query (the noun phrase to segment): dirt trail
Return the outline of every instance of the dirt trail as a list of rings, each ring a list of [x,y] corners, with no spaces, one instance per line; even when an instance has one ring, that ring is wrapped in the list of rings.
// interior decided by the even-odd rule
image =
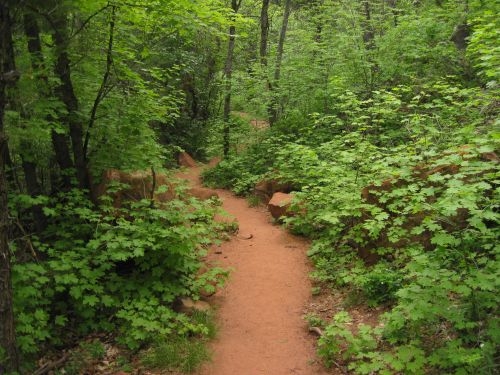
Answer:
[[[278,226],[272,225],[270,216],[264,208],[250,208],[245,199],[238,198],[225,190],[217,190],[223,202],[223,207],[227,212],[236,217],[239,223],[239,235],[213,249],[210,260],[219,261],[222,266],[231,267],[233,271],[226,287],[211,298],[210,303],[218,308],[218,315],[220,328],[218,336],[213,343],[213,361],[200,370],[196,375],[321,375],[328,374],[319,363],[315,355],[314,338],[308,333],[306,324],[303,319],[304,308],[310,298],[311,285],[307,275],[310,270],[305,252],[308,245],[305,241],[290,234]],[[189,180],[193,186],[199,186],[199,168],[193,168],[179,176]]]

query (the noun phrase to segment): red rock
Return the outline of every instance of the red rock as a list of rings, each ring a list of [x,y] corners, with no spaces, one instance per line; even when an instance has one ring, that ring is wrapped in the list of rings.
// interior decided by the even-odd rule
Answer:
[[[153,175],[151,171],[135,171],[130,173],[114,169],[104,170],[101,178],[101,182],[97,185],[93,185],[91,190],[93,199],[97,204],[102,196],[108,194],[112,198],[112,202],[113,207],[118,208],[122,207],[122,202],[127,201],[137,201],[143,199],[149,199],[153,198],[157,202],[166,202],[175,199],[176,195],[174,185],[168,181],[166,175],[159,173],[155,173],[153,182]],[[108,190],[113,183],[119,183],[127,185],[126,187],[117,191],[109,193]]]
[[[187,152],[181,152],[178,156],[178,164],[183,167],[189,167],[189,168],[198,166],[197,165],[196,162]]]
[[[180,301],[180,305],[179,310],[181,313],[190,314],[196,311],[206,312],[210,310],[210,304],[204,301],[198,300],[199,301],[194,301],[190,298],[182,298]]]
[[[268,209],[271,214],[275,219],[279,219],[280,217],[290,215],[288,211],[290,207],[293,198],[293,194],[290,194],[278,192],[274,193],[271,199],[268,204]]]
[[[407,214],[403,216],[404,221],[400,227],[408,233],[395,242],[390,240],[387,229],[382,230],[376,238],[371,238],[362,244],[354,242],[349,244],[368,265],[374,264],[383,257],[375,253],[373,249],[384,248],[400,249],[417,242],[430,252],[436,247],[432,242],[433,232],[427,229],[416,234],[412,234],[413,229],[422,225],[422,222],[432,213],[423,207],[421,211]],[[361,196],[364,201],[381,209],[388,215],[390,224],[395,217],[401,218],[401,213],[393,211],[390,207],[395,198],[390,196],[391,191],[403,187],[407,187],[410,182],[406,179],[397,176],[393,176],[378,185],[372,184],[364,187],[361,192]],[[435,165],[437,159],[416,165],[411,172],[411,178],[419,184],[421,188],[428,186],[440,186],[444,182],[433,181],[430,177],[436,175],[455,175],[459,173],[461,168],[460,163]],[[440,224],[444,230],[451,233],[469,226],[468,219],[470,215],[468,209],[463,207],[457,209],[454,215],[450,215]],[[445,152],[442,156],[455,155],[461,158],[488,161],[495,165],[500,159],[495,152],[488,152],[474,156],[470,146],[464,145],[456,151]],[[430,207],[439,197],[434,194],[426,197],[426,202]],[[360,220],[371,219],[371,215],[364,209]],[[466,183],[470,177],[460,178]],[[384,200],[379,199],[384,194],[386,195]],[[496,166],[492,165],[492,170]]]
[[[481,159],[485,161],[498,162],[500,162],[500,159],[498,155],[494,152],[487,152],[481,154]]]
[[[254,194],[258,197],[263,201],[268,202],[276,192],[289,193],[293,190],[291,184],[287,183],[283,183],[276,180],[262,180],[256,184],[254,190]]]
[[[201,200],[207,200],[211,198],[219,198],[219,197],[218,193],[214,190],[206,188],[198,187],[194,187],[187,190],[187,194]]]

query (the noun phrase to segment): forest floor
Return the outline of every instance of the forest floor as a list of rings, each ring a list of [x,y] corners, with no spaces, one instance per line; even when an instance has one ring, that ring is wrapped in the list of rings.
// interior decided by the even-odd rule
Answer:
[[[309,333],[304,317],[311,307],[311,283],[308,275],[311,269],[306,254],[309,242],[290,234],[279,226],[273,224],[272,219],[264,207],[250,207],[245,199],[236,197],[226,190],[217,190],[225,211],[237,219],[240,231],[228,241],[212,249],[209,256],[209,262],[230,268],[232,272],[226,286],[209,299],[209,303],[216,309],[219,328],[218,336],[212,343],[213,359],[202,367],[197,375],[317,375],[337,373],[324,369],[315,354],[315,337]],[[179,177],[187,179],[192,186],[201,186],[199,175],[202,168],[196,167],[179,174]]]

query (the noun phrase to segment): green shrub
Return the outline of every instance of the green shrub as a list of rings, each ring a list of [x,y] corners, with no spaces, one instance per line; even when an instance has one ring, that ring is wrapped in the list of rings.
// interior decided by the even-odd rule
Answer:
[[[128,203],[118,209],[104,204],[98,212],[79,189],[50,199],[44,211],[49,221],[48,227],[33,244],[39,256],[39,261],[18,261],[13,268],[13,276],[18,345],[24,354],[35,353],[48,344],[62,344],[67,340],[94,332],[117,332],[119,342],[132,349],[136,349],[162,335],[197,333],[203,334],[209,331],[202,319],[197,321],[173,310],[177,297],[196,296],[204,289],[212,289],[226,279],[227,271],[216,268],[200,274],[203,257],[209,244],[215,240],[220,228],[212,219],[218,207],[193,199],[188,201],[174,200],[152,208],[149,200]]]
[[[383,328],[354,333],[337,320],[324,331],[330,334],[320,341],[320,352],[327,362],[340,358],[346,361],[353,372],[358,374],[381,373],[493,373],[494,354],[500,342],[498,338],[498,320],[494,311],[500,301],[495,292],[499,288],[498,276],[500,248],[498,244],[500,219],[497,212],[499,192],[494,181],[498,175],[498,162],[481,160],[481,155],[496,149],[492,142],[483,139],[474,144],[470,144],[463,155],[456,149],[439,155],[423,170],[434,171],[425,179],[417,173],[422,167],[417,156],[412,167],[404,166],[394,178],[389,189],[376,190],[378,204],[361,204],[363,215],[337,221],[345,225],[338,231],[323,227],[322,240],[312,247],[311,254],[319,270],[315,273],[336,284],[361,289],[370,304],[391,303],[391,309],[383,316]],[[381,259],[375,267],[368,267],[354,263],[345,244],[352,246],[370,249]]]
[[[259,135],[258,141],[250,146],[240,154],[231,156],[221,162],[214,168],[205,170],[202,175],[203,182],[208,186],[231,189],[236,193],[240,195],[246,195],[252,190],[256,183],[265,177],[266,172],[271,171],[278,153],[282,146],[286,143],[288,138],[284,136],[276,136],[271,132],[263,132]]]
[[[398,270],[392,269],[391,270],[390,265],[379,263],[368,272],[367,272],[362,283],[361,288],[370,306],[375,306],[383,303],[394,302],[396,298],[396,293],[402,286],[402,281],[403,277]]]

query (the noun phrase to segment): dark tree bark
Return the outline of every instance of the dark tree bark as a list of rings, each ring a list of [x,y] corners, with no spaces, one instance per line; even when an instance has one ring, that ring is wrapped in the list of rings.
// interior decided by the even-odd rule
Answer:
[[[268,50],[269,28],[270,27],[269,20],[269,15],[268,13],[270,0],[263,0],[262,5],[260,19],[260,28],[261,32],[259,53],[260,55],[260,61],[262,73],[262,78],[264,85],[265,94],[269,93],[271,85],[270,80],[268,74]],[[268,103],[268,107],[270,108],[270,103]]]
[[[7,138],[4,131],[4,112],[7,99],[6,94],[6,89],[11,71],[9,70],[10,60],[12,59],[11,30],[9,10],[8,4],[3,1],[0,4],[0,347],[6,358],[4,362],[0,364],[0,373],[4,373],[8,371],[17,371],[19,367],[19,360],[16,346],[11,277],[10,251],[8,245],[8,229],[9,225],[8,218],[7,184],[5,169],[4,151],[7,146]]]
[[[468,22],[469,14],[470,8],[469,10],[469,5],[468,0],[463,1],[463,8],[464,8],[463,12],[465,16],[464,20],[459,24],[455,28],[450,40],[453,41],[457,49],[464,51],[468,48],[469,39],[472,31],[470,26]]]
[[[69,126],[74,162],[78,181],[80,188],[89,188],[89,178],[84,150],[83,139],[83,125],[78,114],[78,100],[75,93],[72,82],[71,77],[70,58],[67,50],[69,41],[67,33],[67,16],[61,6],[54,13],[52,21],[53,30],[52,37],[56,50],[56,56],[55,73],[60,81],[60,85],[56,88],[55,92],[57,96],[64,104],[67,110],[68,114],[64,120]]]
[[[42,189],[37,176],[37,165],[34,159],[34,157],[31,153],[33,149],[33,145],[29,139],[22,139],[21,141],[19,153],[21,157],[22,162],[21,164],[23,169],[26,186],[29,194],[34,197],[42,193]],[[32,212],[36,230],[39,231],[45,228],[46,219],[40,206],[33,206],[31,210]],[[9,102],[13,109],[17,110],[23,118],[27,118],[28,114],[24,111],[19,99],[18,89],[11,90],[12,95],[8,98]],[[11,70],[16,70],[13,50],[9,55],[10,62],[9,63]],[[8,42],[12,44],[12,40]]]
[[[3,65],[4,63],[4,71],[6,75],[5,80],[10,82],[14,82],[19,78],[19,73],[16,69],[14,59],[14,53],[12,37],[10,32],[4,37],[6,38],[5,43],[7,50],[4,56]],[[20,186],[19,180],[17,175],[15,166],[11,158],[11,154],[7,143],[2,152],[3,154],[4,162],[6,166],[6,173],[7,183],[11,182],[17,186]],[[6,98],[6,105],[10,104],[8,98]]]
[[[370,50],[374,48],[374,43],[375,33],[371,24],[371,8],[369,0],[363,0],[363,10],[364,14],[363,31],[363,40],[365,44],[367,50]]]
[[[283,20],[278,43],[276,61],[273,83],[270,86],[270,90],[272,94],[271,99],[271,104],[269,110],[269,121],[271,127],[278,119],[278,110],[279,100],[277,92],[281,75],[281,68],[283,56],[284,46],[285,39],[288,26],[288,22],[291,11],[291,0],[285,0],[285,7],[283,16]]]
[[[223,151],[225,156],[229,155],[230,142],[230,121],[231,99],[232,79],[233,63],[235,40],[236,27],[232,24],[229,29],[229,35],[228,48],[225,67],[224,66],[225,82],[225,93],[224,102],[223,119],[224,123],[223,136]],[[233,12],[236,14],[240,8],[242,0],[232,0],[231,5]]]
[[[199,115],[200,109],[197,92],[196,90],[195,77],[192,73],[186,73],[182,75],[181,82],[181,88],[185,95],[185,105],[183,111],[188,115],[191,120],[195,120],[200,117]]]
[[[362,0],[362,8],[361,12],[363,16],[362,23],[361,22],[363,33],[363,40],[366,52],[367,58],[370,68],[364,70],[364,76],[366,89],[366,93],[367,97],[371,97],[375,84],[375,77],[379,69],[378,65],[376,63],[373,59],[372,53],[376,46],[375,43],[375,30],[372,23],[372,11],[371,7],[370,0]]]
[[[214,84],[218,70],[217,67],[217,59],[216,57],[220,49],[220,39],[218,36],[216,39],[215,49],[210,48],[207,52],[206,62],[207,72],[204,82],[207,90],[199,110],[201,120],[207,121],[210,117],[212,112],[212,105],[215,100],[216,94],[218,90],[218,85]]]
[[[268,45],[269,25],[269,19],[268,12],[270,0],[263,0],[262,5],[260,19],[261,38],[260,39],[260,62],[263,67],[267,67],[268,60],[268,53],[267,49]]]
[[[387,2],[390,8],[393,15],[393,23],[396,28],[398,25],[398,13],[397,4],[397,0],[387,0]]]
[[[450,39],[453,41],[457,49],[464,51],[467,49],[468,43],[468,39],[471,33],[471,30],[469,25],[465,22],[463,24],[457,25]]]
[[[39,92],[41,96],[53,96],[50,88],[47,76],[45,72],[46,68],[43,59],[43,55],[39,29],[37,21],[33,13],[26,13],[24,16],[24,30],[27,38],[28,50],[30,54],[32,68],[39,80]],[[57,163],[62,173],[62,186],[63,190],[68,190],[71,186],[71,180],[70,176],[74,166],[70,154],[68,143],[68,137],[64,134],[60,134],[52,130],[51,135],[52,143]],[[32,166],[27,167],[32,168]]]

